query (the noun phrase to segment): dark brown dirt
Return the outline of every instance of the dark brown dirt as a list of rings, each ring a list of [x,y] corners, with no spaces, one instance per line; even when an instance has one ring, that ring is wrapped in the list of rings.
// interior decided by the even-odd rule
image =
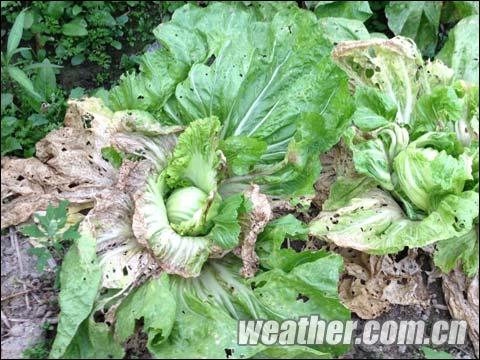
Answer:
[[[1,237],[1,303],[2,315],[1,338],[1,358],[22,358],[22,354],[25,350],[41,344],[47,344],[51,339],[53,329],[57,321],[58,310],[57,301],[57,291],[54,286],[55,280],[55,271],[51,268],[47,268],[45,272],[38,272],[36,268],[36,259],[27,253],[31,246],[29,242],[19,234],[15,234],[14,230],[8,235]],[[17,236],[18,252],[13,240],[13,236]],[[20,258],[22,263],[20,267]],[[19,269],[23,268],[23,272]]]
[[[108,70],[103,69],[100,65],[86,61],[80,65],[76,66],[70,65],[68,62],[64,63],[59,76],[59,82],[62,88],[68,92],[75,87],[81,87],[85,89],[95,89],[102,86],[107,89],[110,89],[118,80],[125,71],[121,66],[121,58],[123,54],[128,56],[143,53],[143,48],[147,45],[143,43],[137,43],[134,47],[126,46],[121,50],[109,49],[108,53],[112,59],[112,63]],[[108,74],[103,84],[99,84],[96,79],[97,74],[103,72]]]
[[[425,308],[418,306],[402,306],[396,305],[388,312],[374,320],[382,322],[390,320],[398,321],[399,320],[422,320],[426,321],[426,336],[430,336],[431,327],[433,323],[440,320],[444,320],[448,321],[452,319],[445,305],[440,278],[429,285],[428,290],[432,299],[432,306]],[[341,357],[344,359],[421,359],[425,358],[421,350],[419,345],[354,345],[352,350]],[[465,345],[446,345],[434,349],[450,353],[454,359],[475,359],[473,346],[468,339]],[[354,335],[360,335],[365,327],[365,320],[360,319],[353,314],[351,319],[358,320],[358,325]]]
[[[98,65],[94,64],[83,64],[80,66],[65,66],[62,70],[59,77],[59,81],[62,88],[68,91],[75,87],[82,87],[86,89],[93,89],[98,87],[97,83],[95,78],[98,73],[102,71],[102,67]]]

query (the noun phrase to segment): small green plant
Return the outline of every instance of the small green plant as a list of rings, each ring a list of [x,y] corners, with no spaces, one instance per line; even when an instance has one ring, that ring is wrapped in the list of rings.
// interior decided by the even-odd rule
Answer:
[[[24,25],[26,21],[26,10],[22,10],[17,16],[8,36],[6,51],[1,53],[2,86],[1,101],[2,118],[1,123],[1,155],[11,154],[27,156],[32,156],[35,150],[34,146],[44,135],[57,126],[65,110],[65,103],[63,91],[57,87],[55,71],[59,66],[52,64],[47,58],[40,62],[31,61],[27,65],[25,61],[25,54],[32,55],[31,48],[19,47],[23,32]],[[24,54],[20,59],[18,54]]]
[[[422,346],[421,349],[425,357],[425,359],[453,359],[452,355],[446,352],[442,351],[435,350],[426,346]]]
[[[45,339],[38,342],[32,346],[24,350],[22,354],[22,358],[27,359],[47,359],[52,346],[53,340],[49,335],[55,330],[55,326],[48,321],[41,324],[41,328],[45,336]]]
[[[25,359],[44,359],[48,358],[49,352],[49,346],[47,342],[45,341],[40,341],[40,342],[29,348],[23,351],[22,356]]]
[[[48,262],[52,257],[52,252],[55,257],[62,257],[65,250],[65,246],[68,241],[72,241],[78,238],[79,234],[77,230],[78,224],[68,226],[67,221],[68,217],[68,213],[67,209],[69,202],[65,200],[59,203],[58,207],[54,207],[50,204],[47,208],[45,215],[35,214],[34,217],[35,223],[33,224],[24,226],[20,231],[25,235],[35,239],[37,243],[37,246],[29,249],[29,253],[37,257],[37,270],[43,272]]]
[[[131,1],[118,1],[114,2],[98,1],[34,1],[29,3],[29,8],[23,10],[25,18],[22,40],[30,43],[33,48],[42,55],[46,55],[56,63],[66,65],[78,66],[87,62],[97,65],[101,67],[95,79],[100,86],[112,78],[110,69],[119,66],[119,60],[114,54],[128,46],[132,52],[138,51],[145,45],[154,41],[152,30],[163,16],[173,9],[172,5],[164,5],[171,2],[153,1],[149,2]],[[22,7],[22,2],[2,2],[2,18],[11,24]]]

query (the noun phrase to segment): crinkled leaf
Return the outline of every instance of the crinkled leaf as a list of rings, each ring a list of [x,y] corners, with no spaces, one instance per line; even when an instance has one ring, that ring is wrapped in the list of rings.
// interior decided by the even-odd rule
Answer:
[[[318,217],[309,224],[309,232],[313,235],[332,242],[343,247],[350,247],[362,251],[375,254],[380,254],[396,252],[401,250],[405,247],[419,247],[465,234],[472,228],[472,222],[478,215],[478,193],[471,191],[464,192],[459,195],[446,195],[435,210],[422,220],[416,221],[408,220],[394,200],[387,194],[378,190],[371,193],[351,199],[348,205],[333,211],[322,211]]]
[[[307,37],[302,36],[308,27],[310,33],[314,22],[313,18],[302,13],[303,17],[298,14],[294,19],[278,16],[271,26],[271,32],[276,31],[276,38],[263,30],[260,34],[265,37],[267,48],[260,51],[245,37],[228,43],[222,48],[211,66],[194,65],[191,70],[188,79],[177,87],[176,101],[171,104],[173,117],[188,121],[213,115],[218,116],[223,123],[222,137],[245,135],[265,140],[268,145],[266,153],[263,157],[264,161],[282,159],[290,140],[294,133],[294,120],[302,112],[311,111],[315,109],[336,124],[349,109],[343,109],[333,115],[332,108],[344,89],[338,89],[343,80],[333,78],[340,77],[325,58],[327,54],[325,41],[319,30]],[[332,106],[325,107],[329,100]],[[316,45],[310,44],[316,38]],[[295,51],[295,57],[292,53],[292,46]]]
[[[239,239],[241,227],[238,219],[239,215],[247,211],[246,200],[242,194],[235,194],[237,195],[232,195],[223,200],[218,210],[218,214],[212,219],[213,224],[214,224],[208,236],[212,241],[213,244],[219,246],[224,250],[233,248],[239,245]]]
[[[194,121],[186,129],[179,137],[173,153],[172,158],[164,171],[166,175],[166,182],[171,188],[192,185],[202,190],[207,194],[216,189],[216,184],[217,168],[220,162],[217,152],[218,142],[218,135],[220,124],[217,118],[213,117]]]
[[[463,270],[469,277],[473,277],[478,272],[479,260],[479,251],[478,228],[474,229],[462,236],[453,238],[438,242],[436,245],[437,250],[434,254],[434,261],[436,266],[440,268],[443,272],[448,273],[457,267],[459,263],[463,266]]]
[[[223,124],[221,136],[226,139],[230,136],[245,136],[254,137],[267,142],[267,148],[257,169],[252,170],[253,174],[273,175],[281,166],[270,169],[266,169],[259,165],[276,163],[283,160],[285,164],[297,159],[296,154],[288,155],[289,143],[295,134],[296,120],[302,113],[315,112],[322,114],[317,119],[319,127],[324,122],[329,125],[318,140],[325,139],[325,143],[332,144],[330,138],[338,140],[338,136],[352,109],[345,101],[348,88],[344,78],[332,65],[328,57],[327,43],[319,29],[311,33],[311,29],[317,29],[314,18],[306,13],[297,10],[288,17],[282,13],[278,14],[271,24],[244,25],[247,32],[256,32],[252,42],[247,35],[237,38],[232,35],[232,40],[219,47],[212,65],[197,64],[192,67],[188,79],[177,87],[175,99],[171,100],[165,108],[168,114],[179,122],[189,122],[195,119],[214,115],[219,117]],[[244,20],[243,14],[239,13],[226,28],[227,35],[231,25]],[[295,175],[289,165],[282,176],[288,172],[289,178]],[[268,179],[264,177],[264,182],[273,182],[281,176],[273,176]],[[199,21],[202,28],[203,20],[196,18],[187,20],[191,22]],[[209,11],[205,10],[205,17],[213,16]],[[246,178],[258,183],[254,176]],[[305,187],[299,187],[298,192],[304,191]],[[313,171],[301,169],[305,174]],[[285,188],[283,193],[287,194],[290,188]],[[309,37],[302,36],[308,32]],[[214,25],[213,36],[217,25]],[[267,185],[261,191],[266,191]]]
[[[444,150],[440,151],[430,148],[416,148],[412,146],[401,152],[395,159],[393,164],[400,188],[417,207],[425,211],[430,212],[435,210],[438,204],[446,194],[459,194],[464,188],[465,181],[472,178],[471,167],[472,161],[469,155],[463,154],[457,158],[449,154]]]
[[[358,197],[368,191],[375,187],[375,182],[371,178],[364,176],[359,176],[355,177],[340,177],[333,183],[330,189],[330,193],[328,199],[324,203],[322,209],[325,210],[334,210],[345,206],[353,198]]]
[[[191,4],[186,5],[174,13],[171,20],[168,24],[164,23],[160,24],[154,31],[155,36],[168,48],[172,49],[172,53],[179,54],[178,58],[183,61],[189,64],[203,62],[209,56],[213,54],[217,55],[219,51],[226,43],[234,38],[238,38],[240,33],[245,33],[253,21],[257,20],[257,16],[262,14],[251,9],[247,9],[243,4],[232,4],[213,3],[206,7],[202,8]],[[260,4],[258,7],[266,9],[268,6]],[[270,16],[265,16],[270,20]],[[285,5],[290,8],[289,4]]]
[[[162,176],[152,176],[147,181],[147,185],[143,193],[138,196],[135,203],[135,212],[133,220],[133,227],[135,235],[140,242],[148,242],[149,247],[157,259],[161,267],[168,273],[180,274],[185,277],[198,276],[204,263],[208,258],[211,241],[205,237],[182,236],[176,233],[171,227],[167,215],[165,204],[166,185]]]
[[[163,274],[158,278],[151,279],[147,282],[139,287],[124,300],[116,311],[115,336],[123,343],[127,338],[134,334],[136,322],[143,318],[143,330],[148,336],[147,348],[154,352],[156,347],[160,346],[170,335],[175,320],[176,312],[176,301],[169,288],[169,279],[167,274]]]
[[[204,62],[208,55],[218,55],[218,51],[227,41],[242,34],[249,26],[254,18],[242,9],[242,5],[237,7],[213,3],[205,9],[188,4],[175,12],[170,22],[160,24],[153,32],[163,47],[152,52],[147,52],[141,59],[140,73],[122,76],[120,85],[111,92],[110,99],[115,110],[126,109],[139,109],[151,111],[157,113],[175,91],[175,86],[186,77],[190,66]],[[168,110],[171,119],[162,119],[163,122],[171,122],[179,124],[185,124],[186,120],[173,116]]]
[[[368,140],[361,139],[357,144],[352,132],[348,132],[343,136],[352,153],[356,171],[360,174],[365,175],[373,179],[386,190],[394,190],[391,174],[392,173],[391,162],[387,146],[380,138]]]
[[[445,153],[456,158],[460,157],[463,154],[470,155],[470,149],[465,148],[461,142],[460,142],[455,133],[447,131],[441,132],[437,132],[431,131],[421,136],[414,141],[410,143],[409,148],[415,148],[419,149],[424,148],[429,148],[438,151],[445,151]]]
[[[198,119],[217,116],[221,123],[219,138],[227,142],[230,136],[255,138],[267,145],[252,170],[250,164],[260,153],[261,147],[249,153],[246,165],[240,166],[237,161],[230,159],[242,179],[235,179],[230,189],[221,195],[227,195],[242,191],[251,182],[260,183],[263,192],[287,196],[292,195],[292,190],[301,195],[312,193],[312,185],[319,167],[314,158],[315,147],[305,141],[301,146],[311,146],[311,154],[298,155],[300,144],[290,146],[297,132],[301,132],[299,118],[318,114],[316,128],[324,127],[321,136],[316,137],[322,151],[336,143],[353,110],[348,91],[347,79],[337,67],[332,64],[330,57],[330,41],[325,38],[325,30],[318,25],[318,20],[310,13],[290,4],[281,5],[251,5],[214,3],[205,8],[189,4],[176,11],[170,23],[161,24],[154,32],[163,46],[163,58],[173,63],[187,64],[188,76],[184,81],[181,76],[175,77],[175,95],[151,100],[158,107],[136,104],[137,99],[124,107],[152,111],[162,123],[187,124]],[[140,74],[128,76],[119,91],[165,83],[171,75],[165,74],[157,79],[148,76],[142,67]],[[148,97],[138,91],[130,98]],[[124,95],[119,95],[117,104],[125,104]],[[274,14],[270,11],[272,7],[282,9]],[[280,183],[291,184],[281,189]],[[300,173],[309,175],[301,178]],[[112,96],[117,98],[115,89]]]
[[[291,215],[287,215],[269,223],[257,241],[257,246],[256,250],[260,258],[261,266],[268,269],[280,269],[284,271],[289,272],[297,266],[307,262],[311,262],[326,255],[322,252],[306,251],[297,252],[293,249],[288,247],[282,247],[285,241],[289,242],[295,240],[305,241],[307,239],[308,229],[306,225]]]
[[[262,192],[270,195],[281,196],[297,196],[313,194],[314,190],[313,185],[319,175],[321,167],[318,158],[318,154],[327,150],[336,143],[347,125],[347,121],[339,123],[332,123],[320,114],[306,113],[298,122],[297,131],[288,146],[287,152],[283,161],[275,164],[261,165],[254,167],[248,176],[233,176],[222,183],[220,189],[221,193],[229,194],[246,189],[250,181],[259,184]]]
[[[355,98],[356,109],[352,117],[352,121],[357,127],[363,131],[370,131],[386,125],[394,121],[397,113],[397,107],[394,101],[385,94],[372,87],[362,86],[356,87]]]
[[[243,136],[232,136],[221,142],[220,147],[226,159],[228,168],[233,175],[244,175],[249,173],[254,165],[258,162],[266,150],[267,145],[264,141],[254,138]]]
[[[141,72],[137,74],[130,73],[121,76],[119,84],[112,89],[109,93],[109,104],[113,110],[126,110],[130,109],[143,110],[147,110],[153,113],[158,113],[167,100],[174,93],[175,85],[186,77],[188,69],[186,65],[177,61],[163,49],[161,48],[151,52],[145,53],[140,59],[140,68]]]
[[[354,41],[346,41],[337,45],[332,55],[337,64],[346,71],[349,76],[354,79],[357,83],[378,89],[391,99],[397,106],[396,122],[400,124],[407,124],[411,121],[411,117],[417,94],[421,84],[416,78],[419,66],[423,64],[422,58],[413,41],[402,37],[396,37],[389,40],[377,39]]]
[[[452,87],[437,87],[430,93],[422,95],[418,100],[415,107],[415,115],[413,125],[412,125],[416,134],[421,134],[429,131],[433,131],[446,126],[450,123],[462,118],[463,116],[463,102],[457,95],[455,91]]]

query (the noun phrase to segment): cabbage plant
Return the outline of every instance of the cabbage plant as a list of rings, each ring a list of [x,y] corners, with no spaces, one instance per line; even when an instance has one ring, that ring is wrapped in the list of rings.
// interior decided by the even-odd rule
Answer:
[[[348,41],[338,45],[333,52],[334,59],[350,76],[355,83],[355,95],[356,109],[352,117],[352,125],[343,135],[344,142],[351,152],[355,176],[339,177],[333,187],[321,213],[310,225],[311,234],[343,246],[376,254],[395,253],[407,247],[418,247],[438,243],[439,254],[437,264],[444,271],[450,271],[458,259],[464,259],[464,271],[473,276],[478,270],[478,240],[472,235],[478,222],[478,148],[479,140],[478,117],[478,85],[455,79],[457,74],[440,61],[424,61],[414,43],[406,38],[396,37],[389,40]],[[445,251],[456,243],[465,243],[467,239],[472,241],[461,254]]]
[[[222,357],[281,356],[282,351],[276,346],[237,347],[235,335],[237,320],[265,318],[278,319],[295,318],[315,312],[325,319],[347,320],[349,313],[338,300],[336,284],[342,266],[340,257],[321,251],[304,253],[294,267],[264,265],[256,253],[258,236],[266,229],[261,241],[279,252],[281,243],[270,244],[267,222],[272,218],[272,204],[278,201],[308,201],[314,194],[313,185],[320,172],[319,154],[337,143],[353,111],[347,76],[330,59],[332,44],[323,24],[311,13],[300,9],[294,4],[256,3],[252,5],[215,3],[205,8],[187,5],[177,10],[169,22],[161,24],[154,32],[159,42],[158,48],[142,55],[139,73],[124,74],[106,99],[86,99],[75,104],[82,118],[90,123],[105,154],[122,161],[114,186],[106,189],[95,197],[95,205],[80,225],[81,236],[66,256],[61,270],[60,319],[51,357],[74,357],[83,358],[124,357],[124,345],[133,334],[138,320],[143,319],[143,330],[148,336],[147,349],[157,357]],[[291,356],[327,357],[346,351],[345,346],[295,346],[288,349]],[[287,219],[292,227],[305,234],[307,229],[300,222]],[[280,252],[287,260],[292,254]],[[297,297],[303,293],[309,302]]]

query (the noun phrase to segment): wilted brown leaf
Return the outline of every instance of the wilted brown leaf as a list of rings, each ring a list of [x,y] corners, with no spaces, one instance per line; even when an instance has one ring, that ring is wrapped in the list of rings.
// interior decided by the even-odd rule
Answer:
[[[319,177],[315,184],[316,193],[312,203],[317,207],[321,209],[324,202],[328,198],[331,186],[334,183],[338,176],[352,176],[355,172],[351,153],[346,146],[343,141],[341,141],[324,154],[320,155],[320,161],[322,165],[322,169]]]
[[[334,251],[338,252],[344,257],[345,265],[345,271],[339,285],[339,294],[343,303],[360,317],[364,319],[372,319],[389,310],[392,304],[405,305],[415,305],[428,306],[429,298],[418,261],[416,250],[409,250],[407,256],[397,261],[393,255],[376,256],[367,254],[351,249],[335,248]]]
[[[241,275],[247,278],[253,277],[258,269],[259,259],[255,252],[255,246],[257,237],[263,230],[272,217],[272,211],[267,196],[261,193],[258,185],[253,184],[245,193],[245,197],[251,201],[252,205],[252,210],[247,214],[247,218],[241,219],[242,227],[240,238],[241,238],[241,244],[236,253],[241,257],[243,264],[241,271]]]
[[[478,273],[474,278],[468,279],[459,267],[448,274],[442,275],[442,285],[446,303],[452,317],[458,320],[465,320],[468,325],[468,333],[475,350],[475,356],[479,359],[479,280]]]
[[[43,139],[36,144],[36,158],[21,159],[6,157],[2,158],[1,201],[2,201],[1,228],[19,224],[28,220],[33,213],[39,210],[43,210],[51,203],[55,204],[61,200],[69,200],[73,205],[92,203],[94,198],[105,189],[113,186],[117,179],[117,171],[106,161],[101,157],[101,148],[106,144],[107,138],[105,110],[91,111],[100,108],[99,100],[87,99],[83,101],[70,101],[65,120],[66,127],[51,132]]]

